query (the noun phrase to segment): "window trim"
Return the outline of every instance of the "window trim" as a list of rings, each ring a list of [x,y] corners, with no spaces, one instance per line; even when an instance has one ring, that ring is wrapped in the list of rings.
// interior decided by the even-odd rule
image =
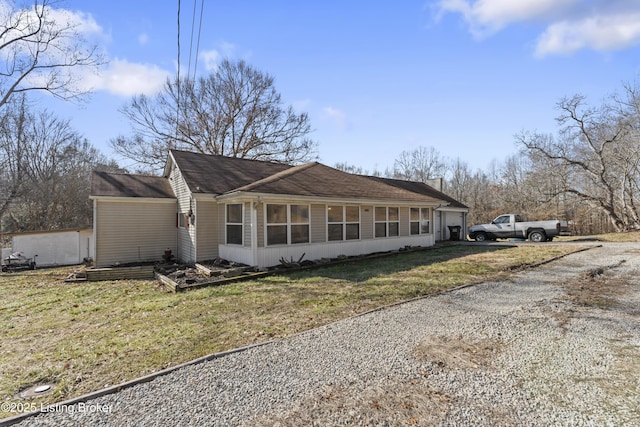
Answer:
[[[326,220],[327,242],[335,242],[354,241],[362,239],[361,232],[362,214],[360,205],[355,205],[349,204],[345,205],[335,204],[336,205],[325,204],[325,212],[327,213]],[[334,208],[338,207],[342,209],[342,221],[329,221],[329,207]],[[330,225],[341,225],[341,230],[342,234],[341,239],[330,239],[329,228]],[[347,225],[358,225],[358,239],[347,239]],[[358,221],[356,222],[347,220],[347,207],[358,208]]]
[[[400,210],[401,210],[399,206],[374,206],[373,218],[374,222],[374,234],[373,232],[374,239],[393,238],[400,237]],[[383,224],[385,225],[385,236],[376,236],[376,225]],[[376,210],[380,208],[381,209],[385,209],[385,220],[380,220],[376,219]],[[396,209],[398,218],[397,220],[390,220],[389,209]],[[390,236],[390,224],[397,224],[397,234]]]
[[[311,205],[307,203],[279,203],[276,202],[272,203],[264,203],[264,247],[272,247],[311,244]],[[286,223],[269,223],[268,218],[268,205],[282,205],[286,206]],[[286,226],[286,243],[280,243],[270,244],[269,241],[268,228],[271,226]],[[293,206],[304,206],[307,210],[307,222],[292,222],[292,216],[291,207]],[[305,242],[300,242],[292,243],[292,226],[306,226],[307,230],[307,238]]]
[[[177,215],[177,225],[178,229],[187,230],[189,229],[189,219],[188,212],[178,212]]]
[[[226,203],[225,206],[225,244],[228,245],[244,246],[244,242],[245,238],[244,233],[244,222],[245,208],[244,203]],[[231,226],[241,226],[241,243],[230,243],[229,238],[228,227]],[[229,206],[240,205],[241,211],[240,222],[229,222]]]
[[[410,236],[428,235],[431,234],[431,208],[427,207],[414,207],[409,207],[409,232]],[[418,220],[413,220],[411,214],[414,209],[418,210]],[[412,224],[418,223],[418,233],[412,233]],[[428,224],[428,232],[423,232],[423,223],[426,221]],[[424,210],[427,210],[427,218],[423,214]]]

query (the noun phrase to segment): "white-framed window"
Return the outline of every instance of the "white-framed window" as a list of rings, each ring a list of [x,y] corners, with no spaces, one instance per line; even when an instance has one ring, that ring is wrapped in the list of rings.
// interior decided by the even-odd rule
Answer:
[[[243,204],[226,204],[226,244],[230,244],[243,245]]]
[[[359,206],[347,205],[348,206],[336,205],[329,205],[327,208],[327,231],[328,241],[355,240],[360,239],[360,210]]]
[[[290,244],[310,243],[309,234],[310,229],[309,224],[309,205],[289,205],[290,217]]]
[[[377,238],[399,236],[399,207],[375,207],[374,214],[374,222],[375,232],[374,236]]]
[[[413,235],[426,234],[430,234],[430,212],[429,208],[410,208],[410,234]]]
[[[266,204],[266,242],[268,246],[277,245],[307,243],[310,241],[309,234],[310,229],[309,224],[309,205],[289,204]]]
[[[189,220],[188,213],[184,212],[178,212],[177,215],[177,219],[178,227],[184,229],[188,229],[189,227]]]

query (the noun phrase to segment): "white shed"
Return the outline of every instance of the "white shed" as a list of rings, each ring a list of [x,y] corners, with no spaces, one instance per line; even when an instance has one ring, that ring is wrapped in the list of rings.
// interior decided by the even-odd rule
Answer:
[[[73,265],[82,263],[85,258],[93,258],[93,230],[89,228],[87,229],[73,229],[49,231],[28,232],[12,234],[12,245],[11,252],[22,252],[26,257],[31,258],[37,255],[36,264],[41,266]]]

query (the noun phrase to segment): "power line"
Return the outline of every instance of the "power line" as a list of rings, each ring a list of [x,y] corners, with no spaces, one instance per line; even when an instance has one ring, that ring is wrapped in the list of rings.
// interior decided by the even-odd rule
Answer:
[[[190,43],[189,49],[188,66],[187,75],[187,79],[189,79],[191,74],[191,61],[192,57],[193,43],[195,24],[196,10],[197,4],[197,0],[194,0],[191,28]],[[194,68],[194,78],[195,76],[195,66]]]
[[[180,58],[181,54],[181,50],[180,39],[181,33],[180,28],[181,0],[178,0],[177,19],[177,76],[176,83],[177,87],[176,114],[176,121],[175,138],[177,139],[179,129],[180,109],[181,94],[180,93],[180,64],[181,60]]]
[[[181,6],[181,0],[178,0],[177,19],[177,74],[178,80],[179,82],[180,74],[180,66],[181,46],[180,42],[181,30],[180,22]]]
[[[195,75],[197,67],[200,42],[201,33],[203,17],[204,1],[205,0],[201,0],[201,4],[200,15],[198,33],[196,49],[196,53],[194,67],[194,81],[195,79]]]

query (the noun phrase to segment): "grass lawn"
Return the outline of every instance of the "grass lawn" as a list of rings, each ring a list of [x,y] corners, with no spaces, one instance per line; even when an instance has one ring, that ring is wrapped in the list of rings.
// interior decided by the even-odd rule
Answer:
[[[53,403],[113,385],[208,354],[285,336],[312,328],[378,307],[465,284],[508,275],[514,267],[532,264],[579,249],[575,245],[525,245],[513,247],[471,245],[446,247],[345,264],[297,273],[173,294],[164,292],[156,281],[130,280],[95,282],[66,283],[62,280],[74,268],[61,268],[0,274],[0,402],[19,402],[18,393],[31,385],[46,383],[55,385],[55,392],[34,402]],[[0,412],[0,418],[17,414]]]

